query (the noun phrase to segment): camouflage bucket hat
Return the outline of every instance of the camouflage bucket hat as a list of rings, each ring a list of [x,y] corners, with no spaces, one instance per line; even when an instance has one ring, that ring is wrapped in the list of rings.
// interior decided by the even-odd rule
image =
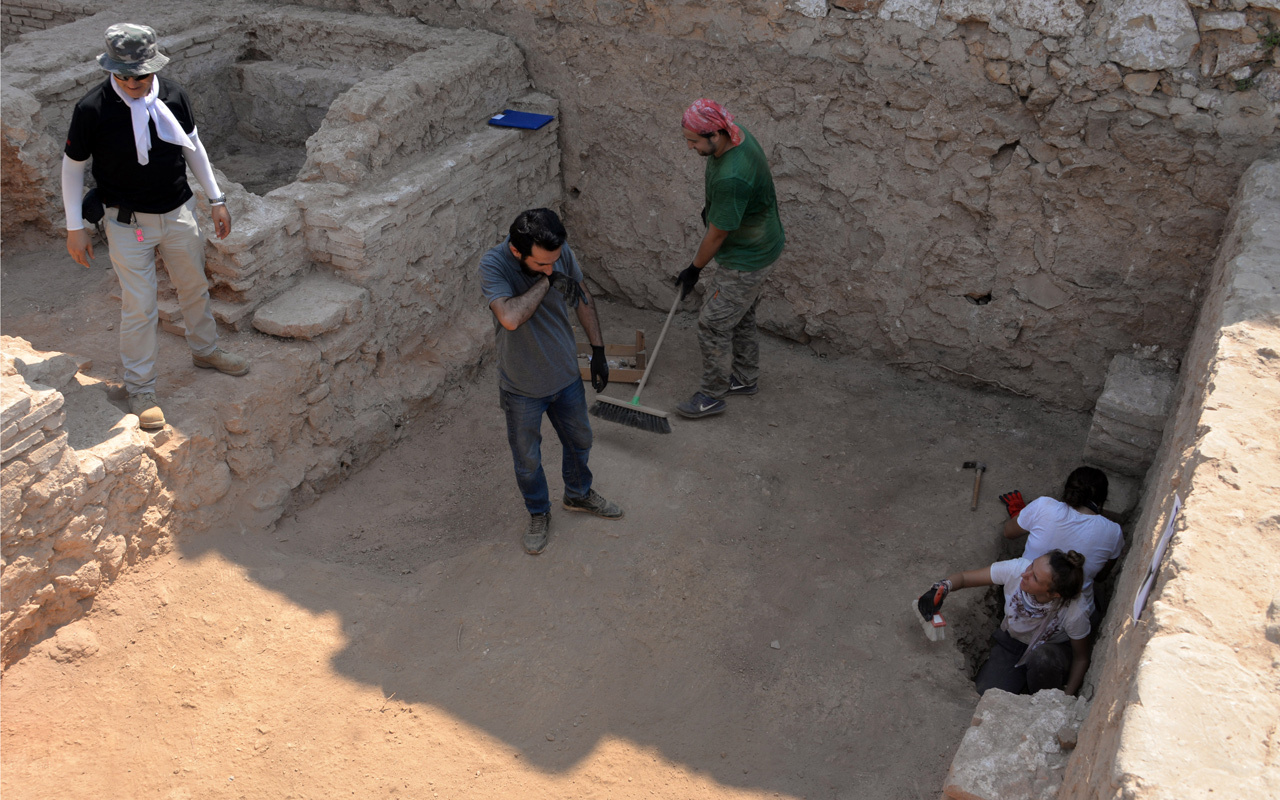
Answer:
[[[98,63],[103,69],[125,77],[151,74],[158,71],[169,62],[169,58],[158,51],[155,31],[147,26],[124,23],[110,26],[105,34],[107,52],[98,56]]]

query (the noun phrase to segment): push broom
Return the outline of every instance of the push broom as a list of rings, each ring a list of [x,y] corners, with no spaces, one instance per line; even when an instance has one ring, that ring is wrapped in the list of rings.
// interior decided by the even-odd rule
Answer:
[[[655,362],[664,337],[681,299],[681,292],[677,289],[676,296],[635,393],[630,402],[597,394],[596,402],[590,410],[591,414],[604,420],[617,423],[645,431],[666,434],[671,432],[668,412],[640,405],[639,399]]]

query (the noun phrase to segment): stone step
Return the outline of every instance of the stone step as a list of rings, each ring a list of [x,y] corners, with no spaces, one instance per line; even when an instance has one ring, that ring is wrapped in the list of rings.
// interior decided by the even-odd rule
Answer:
[[[364,317],[368,309],[370,297],[369,291],[320,274],[312,274],[277,297],[258,308],[253,317],[253,325],[257,330],[275,336],[311,340],[344,326],[356,323]]]

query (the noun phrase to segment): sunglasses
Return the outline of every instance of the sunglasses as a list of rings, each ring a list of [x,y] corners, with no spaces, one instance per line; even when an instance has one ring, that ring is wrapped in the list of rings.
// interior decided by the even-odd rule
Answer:
[[[138,84],[142,84],[153,78],[153,73],[136,76],[125,76],[117,74],[113,74],[114,78],[121,83],[127,85],[135,82]]]

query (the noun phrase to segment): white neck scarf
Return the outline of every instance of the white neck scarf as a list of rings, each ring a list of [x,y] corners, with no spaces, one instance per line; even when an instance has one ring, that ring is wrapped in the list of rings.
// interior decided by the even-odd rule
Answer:
[[[149,163],[149,154],[152,144],[148,120],[154,121],[158,134],[162,140],[195,151],[195,146],[167,105],[158,99],[159,81],[158,76],[154,78],[149,92],[142,98],[136,100],[130,97],[122,90],[114,76],[108,78],[116,93],[130,108],[131,118],[138,163],[145,166]]]

